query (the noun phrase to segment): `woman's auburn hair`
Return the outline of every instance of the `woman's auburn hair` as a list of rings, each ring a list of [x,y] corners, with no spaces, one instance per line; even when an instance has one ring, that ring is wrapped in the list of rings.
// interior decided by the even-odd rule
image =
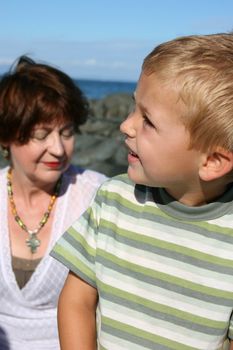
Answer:
[[[0,143],[5,144],[16,142],[21,144],[28,143],[35,125],[47,123],[52,123],[71,122],[76,132],[79,131],[79,127],[86,121],[88,114],[88,101],[80,89],[69,76],[57,68],[41,63],[36,63],[27,56],[21,56],[16,64],[2,78],[0,82]]]

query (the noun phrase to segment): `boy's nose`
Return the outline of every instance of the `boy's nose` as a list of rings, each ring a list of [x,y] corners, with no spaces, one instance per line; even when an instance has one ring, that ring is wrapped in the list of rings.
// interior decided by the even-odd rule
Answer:
[[[120,127],[120,131],[124,134],[129,137],[134,137],[135,135],[135,130],[133,121],[133,117],[131,113],[121,124]]]

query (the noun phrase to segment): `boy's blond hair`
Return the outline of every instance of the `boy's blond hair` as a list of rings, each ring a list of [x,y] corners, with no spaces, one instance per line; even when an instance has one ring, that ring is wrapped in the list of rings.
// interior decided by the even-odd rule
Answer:
[[[182,119],[191,136],[191,147],[205,151],[220,146],[229,151],[233,151],[233,34],[224,34],[200,35],[181,37],[171,41],[166,42],[156,47],[145,59],[142,67],[143,73],[149,75],[155,73],[159,80],[166,85],[174,88],[185,105],[184,112]]]

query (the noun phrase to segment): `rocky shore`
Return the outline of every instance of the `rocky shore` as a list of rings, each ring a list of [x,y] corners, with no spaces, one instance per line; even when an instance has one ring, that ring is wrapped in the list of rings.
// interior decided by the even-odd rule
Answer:
[[[126,171],[127,167],[127,151],[124,142],[124,137],[119,130],[120,123],[127,117],[133,106],[133,101],[131,95],[127,94],[112,94],[100,100],[90,100],[90,115],[87,122],[81,127],[81,134],[76,135],[76,142],[74,155],[72,163],[87,168],[99,171],[109,176],[112,176]],[[1,156],[0,161],[0,167],[3,167],[7,163]]]
[[[108,176],[112,176],[126,171],[127,167],[127,150],[124,144],[124,137],[119,130],[120,123],[126,118],[133,106],[133,101],[131,95],[127,94],[114,94],[100,100],[94,100],[90,101],[90,116],[87,122],[81,127],[82,134],[77,136],[77,138],[74,159],[74,163],[92,169],[102,172]]]

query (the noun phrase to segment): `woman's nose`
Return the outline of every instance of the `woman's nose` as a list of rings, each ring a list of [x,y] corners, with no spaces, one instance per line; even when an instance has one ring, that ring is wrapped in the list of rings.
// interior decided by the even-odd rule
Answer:
[[[64,147],[61,136],[60,137],[59,133],[56,133],[52,134],[50,139],[49,142],[49,149],[50,153],[51,153],[56,156],[62,156],[64,153]]]

